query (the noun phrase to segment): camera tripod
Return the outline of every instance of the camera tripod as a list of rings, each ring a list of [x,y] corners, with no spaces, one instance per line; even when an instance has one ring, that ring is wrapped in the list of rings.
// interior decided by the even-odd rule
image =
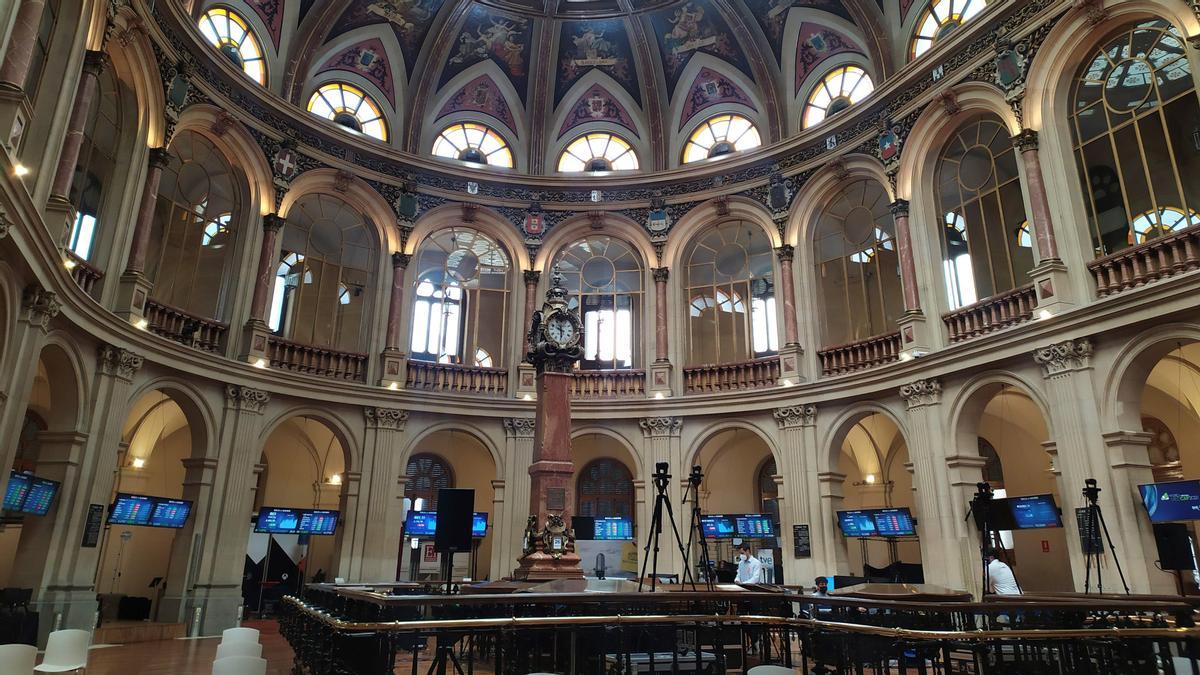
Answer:
[[[1001,542],[999,531],[994,529],[992,524],[991,509],[993,505],[994,492],[990,484],[986,482],[980,482],[976,484],[977,491],[971,501],[966,518],[968,520],[974,517],[980,537],[979,548],[981,564],[981,597],[989,592],[991,586],[988,556],[989,550],[996,548]]]
[[[1087,502],[1083,538],[1086,559],[1085,586],[1085,593],[1091,593],[1091,578],[1093,566],[1095,567],[1097,592],[1103,594],[1103,587],[1101,557],[1104,551],[1103,544],[1100,538],[1102,533],[1107,543],[1125,593],[1130,595],[1130,588],[1126,580],[1112,539],[1107,528],[1098,500],[1100,490],[1095,479],[1086,479],[1082,494]]]
[[[689,526],[689,536],[683,559],[684,568],[690,570],[690,562],[689,557],[694,542],[698,541],[700,548],[698,564],[704,571],[705,590],[714,591],[714,573],[702,529],[702,515],[699,498],[699,487],[703,479],[700,465],[694,465],[688,479],[688,485],[684,495],[684,504],[691,500],[691,520]],[[693,577],[692,590],[696,590],[696,581]]]
[[[643,563],[639,580],[639,592],[641,592],[645,583],[647,567],[652,563],[650,580],[651,592],[656,590],[658,566],[658,557],[660,549],[659,540],[663,527],[663,515],[665,511],[681,555],[686,562],[687,557],[683,542],[675,521],[669,497],[666,492],[671,480],[668,463],[660,462],[656,466],[652,479],[657,492],[647,541],[644,551]],[[695,586],[695,581],[685,564],[682,580]]]

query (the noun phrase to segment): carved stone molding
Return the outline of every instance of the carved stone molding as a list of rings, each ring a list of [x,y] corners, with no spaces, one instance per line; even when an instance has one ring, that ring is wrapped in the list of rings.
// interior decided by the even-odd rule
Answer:
[[[901,397],[905,399],[908,409],[912,409],[940,404],[942,389],[941,381],[933,377],[928,379],[920,380],[902,386],[899,391]]]
[[[1038,349],[1033,352],[1034,361],[1043,368],[1043,375],[1047,379],[1085,369],[1090,367],[1090,359],[1093,353],[1093,346],[1088,338],[1082,338],[1062,342]]]
[[[774,409],[773,415],[780,429],[791,429],[815,426],[817,411],[816,406],[811,404],[803,404],[799,405]]]
[[[1105,9],[1103,0],[1075,0],[1072,4],[1073,8],[1086,12],[1087,19],[1089,26],[1094,26],[1104,21],[1107,17],[1107,10]]]
[[[775,248],[776,256],[780,262],[793,262],[795,253],[795,248],[791,245],[785,244]]]
[[[401,252],[396,252],[392,254],[392,263],[394,269],[406,269],[410,263],[412,255]]]
[[[530,285],[536,286],[540,282],[541,270],[523,270],[523,276],[524,282],[527,286]]]
[[[910,204],[908,200],[898,199],[890,205],[891,212],[894,218],[906,218],[909,216]]]
[[[126,382],[131,382],[134,376],[143,364],[143,357],[131,351],[109,345],[101,345],[98,354],[98,365],[100,373],[109,376],[116,377]]]
[[[6,209],[0,204],[0,239],[7,237],[13,224]]]
[[[678,437],[681,433],[683,421],[681,417],[652,417],[650,418],[643,418],[638,422],[646,439],[647,438]]]
[[[62,305],[57,301],[55,292],[48,291],[35,284],[31,284],[25,288],[22,298],[23,315],[26,321],[32,325],[45,329],[51,320],[59,314]]]
[[[150,149],[148,155],[148,164],[150,168],[164,169],[169,165],[171,157],[169,150],[165,147],[156,147]]]
[[[286,224],[286,219],[276,214],[268,214],[263,217],[262,223],[264,231],[280,232]]]
[[[1028,129],[1024,129],[1019,133],[1012,137],[1014,146],[1021,152],[1025,152],[1031,150],[1037,150],[1039,147],[1039,135],[1036,130]]]
[[[226,385],[225,394],[228,406],[239,410],[261,414],[270,400],[270,396],[268,392],[238,385]]]
[[[535,432],[536,424],[534,418],[504,418],[503,423],[506,435],[511,438],[533,438]]]
[[[652,271],[653,278],[656,283],[666,283],[669,278],[669,268],[665,267],[654,267]]]
[[[363,412],[368,428],[404,431],[409,414],[406,410],[378,407],[365,407]]]

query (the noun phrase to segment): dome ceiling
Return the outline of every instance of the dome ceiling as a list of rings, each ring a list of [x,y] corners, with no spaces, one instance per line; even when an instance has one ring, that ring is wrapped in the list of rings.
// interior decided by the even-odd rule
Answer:
[[[904,62],[908,35],[924,3],[917,0],[297,0],[211,0],[198,10],[220,3],[246,15],[267,50],[269,88],[302,106],[321,84],[340,80],[360,87],[380,105],[389,128],[389,143],[412,153],[428,153],[436,134],[449,123],[474,120],[492,126],[513,146],[518,170],[544,173],[565,144],[584,131],[603,130],[624,135],[643,157],[643,168],[668,168],[678,163],[679,139],[712,114],[731,112],[744,115],[757,125],[767,143],[798,133],[804,101],[820,77],[836,66],[857,64],[879,83]]]

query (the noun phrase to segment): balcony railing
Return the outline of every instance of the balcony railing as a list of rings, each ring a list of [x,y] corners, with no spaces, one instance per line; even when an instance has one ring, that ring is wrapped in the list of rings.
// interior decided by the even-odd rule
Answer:
[[[683,372],[684,380],[685,394],[708,393],[744,390],[776,386],[780,371],[778,356],[744,362],[724,364],[707,365],[685,368]]]
[[[899,360],[902,344],[900,333],[897,332],[857,342],[825,349],[818,352],[824,375],[837,375],[874,367]]]
[[[1036,292],[1032,284],[990,297],[950,313],[943,315],[943,320],[948,329],[950,342],[959,342],[1031,320],[1037,304]]]
[[[605,399],[635,397],[645,396],[645,380],[646,374],[644,370],[599,370],[589,371],[581,370],[574,373],[572,396],[577,399]]]
[[[77,284],[86,294],[91,295],[95,286],[104,276],[101,271],[73,253],[68,250],[67,255],[68,265],[72,277]]]
[[[298,343],[287,340],[277,336],[269,336],[268,341],[268,354],[270,367],[329,378],[360,382],[365,381],[368,358],[366,354],[340,351],[329,348]]]
[[[147,329],[156,334],[184,345],[209,352],[221,353],[228,330],[228,325],[210,318],[195,315],[173,306],[148,298],[145,303],[144,316],[148,324]]]
[[[1135,247],[1123,250],[1087,264],[1097,285],[1098,296],[1102,297],[1134,288],[1162,279],[1192,271],[1200,267],[1200,226],[1194,226],[1166,236],[1155,238]]]
[[[507,370],[498,368],[474,367],[409,360],[407,370],[406,389],[413,390],[439,392],[478,393],[497,396],[506,394],[507,388]]]

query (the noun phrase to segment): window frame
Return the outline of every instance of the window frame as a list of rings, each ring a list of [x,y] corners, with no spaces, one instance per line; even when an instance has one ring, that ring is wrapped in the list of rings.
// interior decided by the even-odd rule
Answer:
[[[381,105],[361,87],[342,80],[336,80],[321,83],[313,91],[306,106],[306,111],[320,118],[325,119],[341,128],[385,143],[389,142],[390,135],[387,120]],[[341,123],[336,119],[343,114],[352,116],[357,122],[359,129]],[[334,99],[329,98],[326,94],[336,91],[341,99],[341,105],[335,105]],[[358,104],[351,107],[346,98],[347,92],[358,99]],[[326,113],[318,112],[314,108],[318,101],[330,110]],[[360,117],[359,112],[365,106],[373,117]],[[378,134],[367,130],[368,125],[377,125]]]

